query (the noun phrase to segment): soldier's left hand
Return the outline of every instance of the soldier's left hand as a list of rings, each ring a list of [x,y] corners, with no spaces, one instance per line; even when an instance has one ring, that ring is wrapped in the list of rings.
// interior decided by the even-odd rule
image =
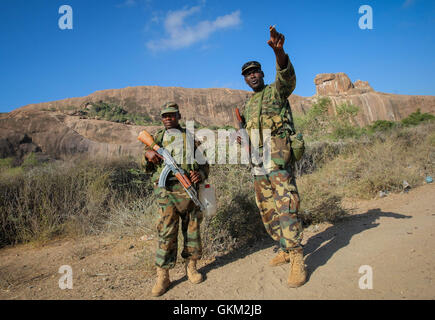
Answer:
[[[200,173],[197,171],[190,171],[190,178],[192,182],[196,184],[197,183],[201,182],[202,179]]]
[[[269,31],[270,29],[270,38],[267,42],[270,47],[274,50],[282,50],[284,45],[285,37],[284,35],[276,31],[275,26],[270,26]]]

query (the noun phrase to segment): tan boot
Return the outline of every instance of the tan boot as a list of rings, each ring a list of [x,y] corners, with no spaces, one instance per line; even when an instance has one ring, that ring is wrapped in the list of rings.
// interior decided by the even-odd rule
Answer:
[[[281,250],[280,250],[278,254],[271,260],[270,261],[270,266],[277,266],[288,263],[290,262],[290,258],[289,254]]]
[[[196,264],[197,260],[189,259],[188,259],[186,263],[186,273],[188,278],[192,283],[197,284],[201,283],[203,280],[202,274],[199,273],[196,268]]]
[[[157,267],[157,280],[155,284],[152,289],[152,293],[151,291],[152,296],[159,296],[165,293],[170,284],[169,274],[169,270]]]
[[[307,274],[303,258],[303,250],[302,248],[296,249],[289,252],[290,260],[290,269],[288,278],[287,282],[289,286],[293,288],[301,286],[306,282]]]

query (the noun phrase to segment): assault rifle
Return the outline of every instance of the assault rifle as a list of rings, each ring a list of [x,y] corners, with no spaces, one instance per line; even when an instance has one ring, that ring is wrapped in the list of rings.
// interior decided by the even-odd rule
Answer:
[[[205,207],[200,201],[197,193],[192,183],[185,173],[177,164],[171,155],[170,152],[156,144],[152,136],[145,130],[139,133],[138,140],[139,140],[162,156],[164,160],[164,168],[159,178],[158,187],[165,188],[166,184],[166,180],[169,172],[172,172],[177,179],[181,184],[189,196],[192,200],[201,210],[201,211],[205,211]]]

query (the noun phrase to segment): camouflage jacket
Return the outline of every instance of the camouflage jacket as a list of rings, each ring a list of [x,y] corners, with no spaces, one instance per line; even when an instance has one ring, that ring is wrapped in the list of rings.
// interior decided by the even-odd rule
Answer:
[[[287,55],[288,61],[286,68],[282,69],[276,64],[277,73],[275,82],[266,86],[263,90],[254,94],[245,104],[243,111],[243,115],[245,119],[246,127],[249,134],[251,129],[260,129],[260,144],[261,146],[262,137],[261,133],[263,129],[270,129],[272,135],[279,135],[283,136],[289,132],[294,133],[294,127],[291,118],[291,112],[288,98],[295,88],[296,84],[296,75],[292,64]]]
[[[245,104],[243,111],[243,115],[246,125],[246,130],[252,140],[251,129],[258,129],[259,133],[259,151],[261,155],[263,151],[263,130],[270,129],[270,140],[266,139],[265,143],[270,143],[271,160],[262,164],[264,171],[258,171],[256,174],[258,175],[281,169],[292,170],[292,164],[294,161],[291,151],[291,147],[290,136],[295,134],[290,105],[287,99],[296,87],[296,74],[288,56],[288,65],[283,69],[276,65],[277,72],[275,82],[265,86],[263,90],[255,93]]]
[[[179,127],[178,129],[182,134],[183,142],[180,141],[176,142],[176,137],[170,134],[164,129],[159,130],[153,137],[156,144],[165,148],[166,148],[170,145],[172,147],[167,149],[170,151],[172,156],[180,167],[188,174],[190,170],[199,172],[204,181],[208,176],[209,170],[209,166],[207,163],[203,164],[199,164],[195,161],[191,164],[186,163],[190,156],[194,156],[188,154],[186,159],[186,150],[188,150],[186,143],[186,129]],[[164,166],[163,160],[160,164],[156,165],[149,161],[145,156],[146,151],[150,150],[149,146],[145,146],[141,161],[141,168],[147,173],[153,173],[152,178],[153,183],[157,182]],[[168,181],[176,182],[177,180],[171,172],[168,176]],[[193,152],[195,152],[199,145],[198,141],[194,141]]]

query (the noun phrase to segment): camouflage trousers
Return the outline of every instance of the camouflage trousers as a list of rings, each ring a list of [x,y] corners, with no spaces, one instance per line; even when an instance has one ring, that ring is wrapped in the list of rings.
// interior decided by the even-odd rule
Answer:
[[[158,239],[158,246],[156,252],[156,256],[155,265],[161,268],[167,269],[174,268],[177,258],[179,222],[181,218],[181,225],[184,242],[184,247],[181,256],[185,259],[189,258],[194,259],[200,259],[202,254],[202,248],[200,236],[200,225],[203,215],[186,193],[180,183],[176,182],[168,182],[167,189],[155,187],[155,192],[158,196],[159,216],[157,223]]]
[[[263,223],[267,232],[274,240],[279,242],[280,248],[286,252],[301,247],[301,242],[303,234],[302,224],[298,217],[299,203],[299,198],[293,176],[287,170],[277,170],[265,175],[254,176],[254,186],[256,197],[256,202],[259,209]]]

